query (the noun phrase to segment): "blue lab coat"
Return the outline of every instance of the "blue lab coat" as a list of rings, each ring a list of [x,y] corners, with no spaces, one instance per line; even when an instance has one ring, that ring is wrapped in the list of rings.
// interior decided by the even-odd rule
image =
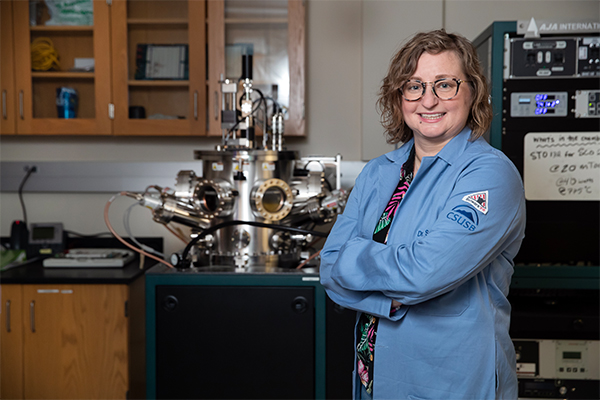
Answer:
[[[517,399],[517,385],[515,351],[508,333],[511,307],[507,299],[513,268],[513,260],[524,236],[525,220],[525,202],[522,181],[517,170],[506,156],[482,139],[470,141],[471,129],[465,128],[435,156],[423,158],[419,169],[401,203],[390,228],[387,244],[372,241],[373,231],[398,182],[402,164],[406,161],[413,143],[412,139],[398,149],[369,162],[358,177],[343,214],[339,216],[321,253],[321,280],[330,298],[341,306],[380,316],[374,353],[374,399]],[[392,298],[404,304],[397,312],[390,316]],[[359,389],[354,371],[354,394]]]

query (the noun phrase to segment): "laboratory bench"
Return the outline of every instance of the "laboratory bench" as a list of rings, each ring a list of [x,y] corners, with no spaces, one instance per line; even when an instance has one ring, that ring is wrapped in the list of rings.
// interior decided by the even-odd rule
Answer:
[[[0,272],[0,296],[1,300],[0,321],[0,364],[12,366],[0,370],[0,397],[5,398],[37,399],[44,398],[105,398],[110,399],[145,398],[145,337],[144,272],[157,262],[147,258],[141,267],[137,257],[122,268],[46,268],[39,260]],[[77,243],[85,247],[120,247],[109,239],[96,239],[92,242],[75,239],[70,244]],[[150,243],[158,243],[162,249],[162,239],[153,239]]]

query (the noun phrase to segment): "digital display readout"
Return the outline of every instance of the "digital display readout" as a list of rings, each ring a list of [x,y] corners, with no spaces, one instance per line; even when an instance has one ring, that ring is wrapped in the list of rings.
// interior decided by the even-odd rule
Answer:
[[[540,91],[534,92],[519,92],[511,93],[510,98],[510,113],[511,117],[537,117],[546,118],[563,117],[567,116],[568,112],[569,101],[568,92]],[[588,99],[585,100],[587,105]]]
[[[55,230],[53,226],[50,226],[46,227],[34,227],[32,230],[32,239],[35,240],[42,240],[51,239],[55,237]]]
[[[555,107],[560,104],[560,100],[556,99],[555,95],[541,94],[536,94],[535,96],[536,106],[535,115],[551,114],[555,113]]]
[[[580,352],[563,352],[563,359],[581,359],[582,353]]]
[[[535,113],[536,115],[551,114],[555,113],[555,111],[554,109],[542,108],[536,108]]]
[[[541,94],[536,94],[535,96],[535,100],[538,101],[553,100],[556,98],[555,95]]]
[[[559,103],[560,105],[560,100],[555,100],[553,101],[537,101],[536,103],[536,107],[541,108],[555,108]]]

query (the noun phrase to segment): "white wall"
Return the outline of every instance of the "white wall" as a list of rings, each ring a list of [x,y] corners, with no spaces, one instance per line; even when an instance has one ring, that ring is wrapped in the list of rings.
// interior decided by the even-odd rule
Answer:
[[[307,85],[306,92],[307,138],[289,138],[286,145],[304,155],[317,154],[331,156],[339,153],[348,161],[373,158],[392,148],[385,143],[375,107],[376,94],[391,57],[403,42],[415,32],[442,27],[473,39],[494,21],[528,19],[533,16],[537,19],[586,20],[600,20],[600,3],[596,0],[313,0],[307,0]],[[204,138],[24,137],[0,137],[0,161],[191,161],[195,149],[213,149],[220,140]],[[102,216],[105,203],[113,194],[83,194],[75,193],[24,193],[29,222],[63,222],[66,229],[88,234],[106,231]],[[137,236],[166,236],[168,253],[180,249],[183,245],[162,227],[152,221],[148,210],[138,207],[132,215],[132,229]],[[0,193],[0,235],[9,235],[11,221],[23,217],[16,193]],[[124,198],[116,200],[111,209],[111,220],[118,232],[123,233],[121,219],[123,212],[132,201]]]

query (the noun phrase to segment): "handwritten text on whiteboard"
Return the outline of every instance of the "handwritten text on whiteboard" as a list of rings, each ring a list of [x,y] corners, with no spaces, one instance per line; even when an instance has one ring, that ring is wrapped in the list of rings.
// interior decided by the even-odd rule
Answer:
[[[595,201],[600,200],[600,132],[577,132],[539,133],[526,133],[524,140],[524,177],[525,195],[527,200]]]

